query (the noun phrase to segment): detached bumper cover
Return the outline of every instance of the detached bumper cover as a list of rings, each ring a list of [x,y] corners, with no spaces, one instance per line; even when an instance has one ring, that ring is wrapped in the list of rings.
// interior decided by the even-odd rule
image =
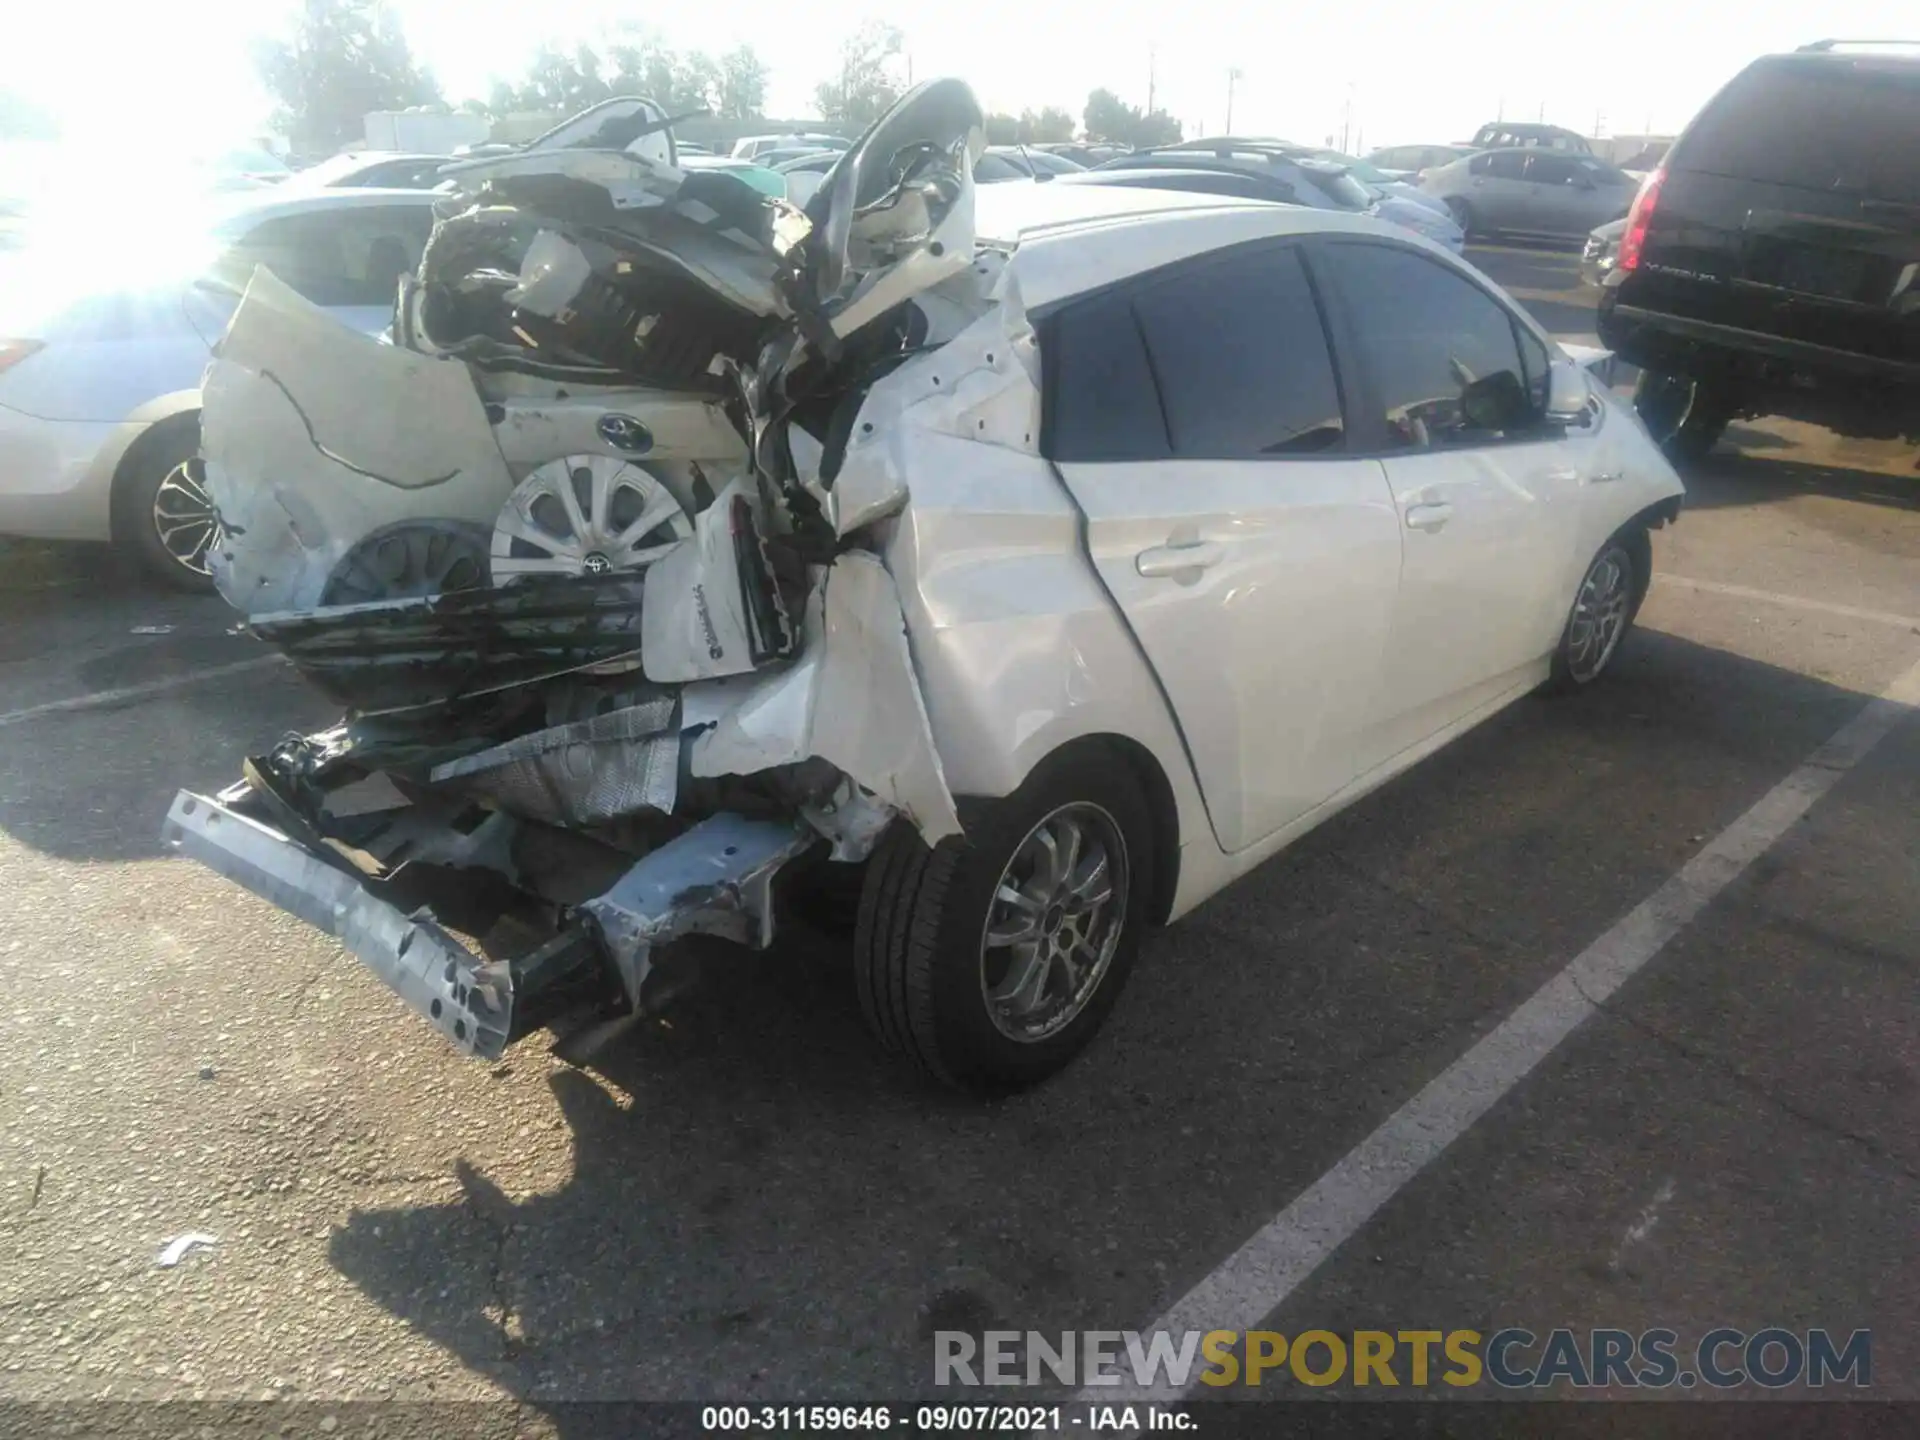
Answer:
[[[176,796],[162,831],[162,842],[335,937],[459,1050],[481,1059],[499,1059],[513,1035],[514,985],[509,965],[476,957],[423,912],[411,916],[368,892],[357,878],[320,860],[284,836],[208,797],[184,791]]]

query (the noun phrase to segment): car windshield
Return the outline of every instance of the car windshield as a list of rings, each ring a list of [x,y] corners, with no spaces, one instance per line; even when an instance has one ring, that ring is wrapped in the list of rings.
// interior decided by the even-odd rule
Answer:
[[[1350,156],[1331,150],[1312,151],[1314,158],[1345,166],[1349,174],[1366,185],[1377,187],[1393,183],[1393,179],[1378,167],[1365,160]]]
[[[1377,200],[1379,194],[1345,170],[1328,168],[1319,164],[1303,165],[1302,170],[1318,189],[1343,208],[1354,210],[1366,210]]]

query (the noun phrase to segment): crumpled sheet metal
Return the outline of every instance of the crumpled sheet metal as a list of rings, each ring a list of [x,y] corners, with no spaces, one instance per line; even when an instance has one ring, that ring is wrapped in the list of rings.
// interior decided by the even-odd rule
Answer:
[[[249,615],[315,607],[333,569],[352,544],[380,527],[405,519],[465,520],[490,526],[513,483],[466,366],[376,342],[311,304],[263,268],[257,268],[202,382],[201,441],[209,492],[226,532],[209,559],[217,583],[228,602]]]
[[[649,950],[691,933],[716,935],[764,950],[772,941],[774,919],[770,888],[773,877],[784,864],[818,842],[810,831],[797,822],[762,820],[722,811],[644,856],[605,893],[580,905],[598,926],[606,945],[621,966],[636,1002]]]
[[[542,730],[435,767],[429,774],[432,784],[456,786],[464,792],[481,796],[513,815],[557,825],[593,825],[648,811],[670,814],[676,799],[681,739],[674,721],[675,699],[664,697],[595,717]]]
[[[994,305],[940,349],[921,355],[875,383],[863,402],[830,496],[830,513],[837,535],[846,536],[900,509],[909,498],[910,455],[924,431],[1037,455],[1040,417],[1039,361],[1036,337],[1022,307],[1013,271],[998,272]]]
[[[713,696],[683,691],[683,726],[708,725],[690,744],[689,763],[693,776],[744,775],[814,757],[825,760],[915,824],[930,846],[961,829],[934,743],[894,581],[877,556],[848,550],[835,559],[810,597],[803,650],[791,665],[744,680],[719,682],[726,688]]]

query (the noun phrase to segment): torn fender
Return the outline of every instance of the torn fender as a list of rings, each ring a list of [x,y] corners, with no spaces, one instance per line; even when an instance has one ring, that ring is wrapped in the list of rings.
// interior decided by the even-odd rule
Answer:
[[[1013,271],[999,272],[990,308],[939,349],[917,357],[874,384],[862,404],[828,500],[836,533],[844,537],[896,511],[908,501],[911,459],[927,432],[1037,455],[1040,417],[1039,362],[1036,338],[1023,308]]]
[[[217,585],[230,604],[250,615],[317,607],[329,577],[351,546],[377,529],[406,518],[473,522],[490,528],[513,483],[466,367],[382,344],[347,327],[259,267],[234,315],[203,380],[201,426],[208,489],[225,532],[209,559]]]
[[[867,791],[912,821],[930,846],[961,830],[913,665],[900,600],[892,578],[878,558],[858,550],[839,554],[809,599],[805,641],[798,660],[780,671],[683,690],[683,726],[700,730],[689,747],[690,772],[697,777],[750,774],[814,757],[830,762]]]

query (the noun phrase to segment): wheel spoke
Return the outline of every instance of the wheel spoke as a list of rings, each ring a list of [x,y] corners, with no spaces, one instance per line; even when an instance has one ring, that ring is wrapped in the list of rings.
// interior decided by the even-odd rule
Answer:
[[[595,538],[606,536],[608,529],[614,478],[623,467],[609,465],[596,461],[590,468],[591,479],[590,490],[590,535]]]
[[[1077,912],[1091,911],[1106,903],[1111,898],[1112,892],[1107,856],[1103,851],[1096,851],[1090,858],[1090,862],[1081,876],[1069,883],[1069,908]]]
[[[989,993],[991,999],[1016,1016],[1030,1014],[1037,1006],[1044,992],[1046,981],[1051,965],[1051,954],[1047,947],[1037,941],[1015,947],[1007,975]]]
[[[569,469],[562,472],[560,479],[553,487],[566,512],[572,531],[570,538],[574,544],[584,550],[590,531],[587,520],[581,509],[576,491],[573,472]]]

